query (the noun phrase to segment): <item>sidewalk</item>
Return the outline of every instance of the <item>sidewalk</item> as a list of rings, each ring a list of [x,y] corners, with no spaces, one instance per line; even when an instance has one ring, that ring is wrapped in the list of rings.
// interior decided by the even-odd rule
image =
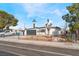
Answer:
[[[74,49],[79,50],[79,43],[73,43],[65,42],[67,43],[61,42],[54,42],[46,41],[42,41],[30,40],[26,40],[18,39],[18,37],[8,37],[4,38],[0,38],[0,41],[3,41],[14,42],[27,44],[40,45],[53,47],[66,48],[70,49]]]

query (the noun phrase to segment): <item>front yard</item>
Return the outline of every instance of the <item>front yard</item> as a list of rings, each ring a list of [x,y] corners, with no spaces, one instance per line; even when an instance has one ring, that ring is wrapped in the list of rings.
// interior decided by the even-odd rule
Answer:
[[[20,36],[20,39],[27,40],[32,40],[45,41],[60,41],[64,42],[66,40],[63,38],[51,36],[44,36],[38,35],[40,36],[31,35],[27,35],[29,36]]]

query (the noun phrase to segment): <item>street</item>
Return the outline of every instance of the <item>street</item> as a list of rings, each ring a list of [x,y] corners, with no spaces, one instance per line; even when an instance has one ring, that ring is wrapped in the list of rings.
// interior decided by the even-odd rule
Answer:
[[[3,56],[1,55],[6,56],[79,56],[79,50],[68,49],[64,48],[59,48],[55,47],[43,46],[39,45],[41,46],[37,45],[27,44],[20,43],[10,42],[4,41],[0,41],[0,56]]]
[[[0,51],[0,56],[15,56],[15,54],[7,53],[9,52]]]

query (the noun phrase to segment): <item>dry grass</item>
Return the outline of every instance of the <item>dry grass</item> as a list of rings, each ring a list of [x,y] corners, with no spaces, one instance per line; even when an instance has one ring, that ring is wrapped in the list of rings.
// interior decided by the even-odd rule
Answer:
[[[37,40],[48,41],[52,41],[52,36],[22,36],[19,38],[27,40]]]
[[[44,36],[38,35],[40,36],[21,36],[20,39],[29,40],[33,40],[46,41],[62,41],[66,40],[58,37],[48,36]]]

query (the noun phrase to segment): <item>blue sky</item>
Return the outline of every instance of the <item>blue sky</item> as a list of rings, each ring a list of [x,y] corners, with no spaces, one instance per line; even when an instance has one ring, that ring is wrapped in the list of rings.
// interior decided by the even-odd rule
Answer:
[[[69,12],[66,10],[66,6],[70,6],[72,4],[68,3],[25,3],[27,4],[23,3],[25,4],[21,3],[1,3],[0,6],[0,10],[3,10],[9,13],[14,15],[19,21],[17,26],[11,28],[20,28],[18,29],[26,27],[27,28],[32,27],[32,20],[35,19],[36,19],[37,23],[36,21],[36,26],[38,27],[45,26],[45,24],[48,18],[50,21],[50,23],[51,21],[53,25],[51,26],[57,26],[63,28],[65,25],[65,21],[62,20],[62,15],[66,14],[67,13]]]

